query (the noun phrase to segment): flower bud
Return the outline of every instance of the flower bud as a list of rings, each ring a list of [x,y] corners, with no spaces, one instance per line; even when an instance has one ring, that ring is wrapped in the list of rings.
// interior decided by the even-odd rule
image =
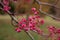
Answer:
[[[16,28],[15,31],[20,32],[21,32],[21,29],[20,28]]]

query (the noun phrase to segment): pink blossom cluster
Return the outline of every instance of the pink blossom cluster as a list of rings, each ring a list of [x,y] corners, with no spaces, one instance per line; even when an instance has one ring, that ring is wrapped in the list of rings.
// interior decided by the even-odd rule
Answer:
[[[4,12],[5,11],[7,11],[11,9],[11,7],[9,5],[9,0],[3,0],[4,7],[3,5]]]
[[[5,5],[9,5],[9,0],[3,0],[3,4]]]
[[[56,34],[57,36],[57,40],[60,40],[60,29],[55,27],[56,26],[49,26],[48,29],[50,33],[49,35],[53,40],[53,36],[54,38]]]
[[[19,21],[18,25],[18,29],[17,27],[16,30],[17,32],[21,32],[21,30],[29,31],[30,30],[37,32],[38,34],[42,34],[42,30],[39,30],[41,29],[36,27],[40,26],[41,23],[43,25],[44,24],[44,20],[40,20],[40,16],[37,15],[38,13],[34,7],[33,9],[32,7],[32,11],[34,12],[34,16],[29,16],[28,19],[23,18]],[[35,14],[36,11],[37,13]]]
[[[55,33],[60,34],[60,29],[55,27],[56,26],[49,26],[48,29],[50,33],[54,33],[57,34]]]
[[[35,18],[31,18],[29,17],[27,21],[24,17],[21,21],[20,20],[18,24],[18,28],[16,28],[17,33],[18,32],[21,32],[21,30],[29,31],[30,30],[37,32],[40,34],[42,33],[42,29],[41,31],[40,29],[36,27],[38,23],[35,21]]]
[[[37,27],[41,27],[39,26],[44,24],[44,20],[39,18],[41,17],[38,15],[39,13],[36,8],[33,8],[31,9],[34,14],[34,16],[29,16],[27,19],[25,18],[20,19],[20,20],[17,25],[18,26],[15,30],[18,32],[21,32],[23,30],[27,32],[27,31],[31,30],[37,32],[39,34],[43,34],[43,31],[39,28]],[[57,40],[60,40],[60,29],[59,29],[54,26],[49,26],[48,28],[49,34],[50,32],[49,37],[52,37],[53,39],[54,35],[58,35]],[[3,5],[4,12],[5,11],[7,11],[11,9],[11,7],[9,5],[9,0],[3,0],[4,7]],[[25,0],[29,2],[31,1],[29,0]],[[13,0],[16,1],[18,0]]]
[[[37,8],[32,8],[32,13],[33,11],[36,16],[39,12],[35,9]]]

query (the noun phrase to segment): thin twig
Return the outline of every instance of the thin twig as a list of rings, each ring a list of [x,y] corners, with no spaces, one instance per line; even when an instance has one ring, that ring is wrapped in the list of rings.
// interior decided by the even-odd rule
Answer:
[[[35,1],[40,5],[45,5],[57,8],[58,9],[60,9],[60,8],[55,5],[43,2],[41,2],[38,0]]]
[[[26,31],[28,32],[26,32],[31,39],[34,40],[34,39],[30,32]]]
[[[60,8],[52,4],[41,2],[38,0],[35,1],[40,5],[47,5],[52,6],[58,9],[60,9]],[[43,11],[39,9],[40,12],[44,14],[53,18],[60,21],[60,18],[58,18],[54,16]]]
[[[45,12],[41,10],[39,10],[40,12],[44,14],[53,18],[60,21],[60,18],[58,18],[52,15]]]

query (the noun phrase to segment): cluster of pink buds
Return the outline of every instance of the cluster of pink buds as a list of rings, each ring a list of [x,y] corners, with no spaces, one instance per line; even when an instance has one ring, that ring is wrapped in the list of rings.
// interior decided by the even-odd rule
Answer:
[[[4,5],[9,5],[9,0],[3,0]]]
[[[60,34],[60,29],[58,29],[57,28],[56,33]]]
[[[50,33],[49,36],[53,39],[54,36],[57,35],[58,35],[57,38],[57,40],[60,40],[60,29],[59,29],[54,26],[49,26],[48,29]]]
[[[37,34],[41,34],[42,31],[38,28],[35,26],[37,26],[37,22],[33,20],[35,19],[34,18],[30,18],[29,16],[28,21],[25,19],[21,19],[23,20],[19,21],[18,25],[18,29],[17,27],[16,30],[17,32],[21,32],[21,30],[29,31],[30,30],[37,32],[39,33]]]
[[[40,20],[40,16],[37,15],[39,13],[36,11],[36,8],[32,8],[33,13],[34,12],[35,15],[34,16],[30,16],[28,17],[28,20],[26,20],[25,18],[23,18],[19,21],[19,23],[18,23],[18,28],[16,28],[16,30],[17,32],[21,32],[21,30],[25,30],[25,31],[28,31],[31,30],[37,32],[38,34],[42,34],[42,30],[40,30],[40,28],[36,28],[41,25],[40,24],[44,24],[44,20]],[[38,25],[39,24],[39,25]]]
[[[56,32],[56,28],[53,26],[49,26],[48,28],[49,32],[54,33]]]
[[[59,29],[54,26],[49,26],[48,29],[50,33],[54,33],[57,34],[55,33],[60,34],[60,29]]]
[[[39,12],[35,9],[37,8],[32,8],[32,10],[36,16]]]
[[[4,12],[5,11],[7,11],[11,9],[11,7],[9,5],[9,0],[3,0],[4,7],[3,5]]]

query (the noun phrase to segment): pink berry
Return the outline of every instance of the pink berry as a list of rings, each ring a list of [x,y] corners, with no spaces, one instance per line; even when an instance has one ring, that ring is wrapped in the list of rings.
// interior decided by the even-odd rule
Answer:
[[[42,34],[42,30],[41,30],[38,28],[34,29],[36,30],[38,34]]]
[[[28,19],[30,21],[32,21],[33,20],[31,15]]]
[[[30,30],[33,30],[33,28],[30,28]]]
[[[36,27],[32,27],[33,30],[36,30]]]

